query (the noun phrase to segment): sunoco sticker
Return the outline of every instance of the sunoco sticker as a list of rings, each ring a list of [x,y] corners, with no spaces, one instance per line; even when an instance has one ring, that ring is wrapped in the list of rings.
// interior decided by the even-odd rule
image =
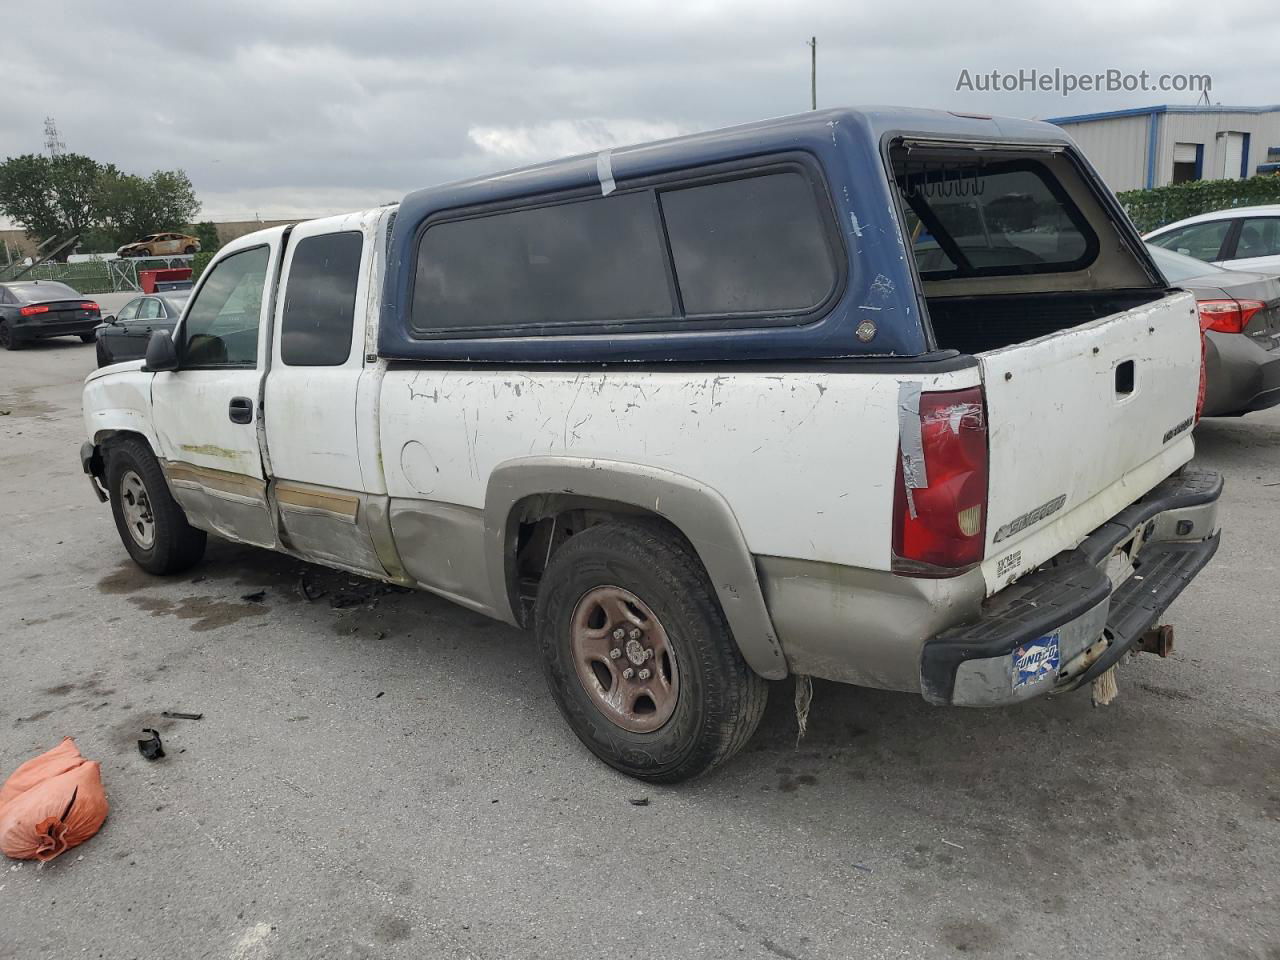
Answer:
[[[1012,653],[1013,663],[1013,689],[1015,690],[1057,673],[1060,661],[1059,650],[1059,637],[1057,633],[1053,633],[1016,647]]]

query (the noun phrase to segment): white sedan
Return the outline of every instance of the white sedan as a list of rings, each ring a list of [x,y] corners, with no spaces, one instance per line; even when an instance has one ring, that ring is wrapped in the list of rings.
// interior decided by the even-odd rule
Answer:
[[[1164,226],[1144,236],[1147,242],[1184,255],[1232,269],[1274,274],[1280,273],[1280,204],[1227,209],[1188,218]]]

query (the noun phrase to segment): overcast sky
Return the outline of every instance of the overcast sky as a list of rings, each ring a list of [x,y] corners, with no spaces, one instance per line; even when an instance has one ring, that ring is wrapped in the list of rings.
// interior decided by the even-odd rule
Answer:
[[[809,35],[818,35],[818,106],[884,103],[1045,117],[1166,102],[1195,103],[1195,93],[987,93],[955,90],[959,74],[1023,68],[1212,74],[1214,102],[1251,105],[1280,101],[1276,17],[1262,3],[1024,2],[979,7],[955,3],[753,2],[618,3],[546,2],[415,4],[365,0],[225,0],[164,5],[53,1],[6,19],[0,156],[42,150],[44,117],[53,116],[67,148],[139,173],[178,167],[187,170],[203,203],[202,218],[221,220],[321,215],[399,199],[407,190],[571,153],[802,111],[809,106]]]

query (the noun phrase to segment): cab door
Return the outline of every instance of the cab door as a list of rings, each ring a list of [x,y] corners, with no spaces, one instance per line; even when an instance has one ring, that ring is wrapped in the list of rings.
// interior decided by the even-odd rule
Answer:
[[[262,383],[270,352],[269,324],[273,288],[287,227],[246,236],[224,248],[203,275],[175,332],[179,369],[153,375],[153,416],[163,465],[172,490],[193,525],[227,538],[266,547],[277,547],[278,541],[266,494],[266,478],[259,441]]]
[[[319,219],[294,227],[284,259],[276,310],[271,367],[264,390],[266,439],[272,478],[270,491],[276,507],[283,546],[297,554],[343,568],[379,577],[388,575],[376,545],[385,522],[385,493],[378,478],[365,477],[360,456],[361,432],[377,428],[373,415],[357,416],[357,396],[365,368],[365,322],[370,293],[370,268],[380,210],[365,214]]]

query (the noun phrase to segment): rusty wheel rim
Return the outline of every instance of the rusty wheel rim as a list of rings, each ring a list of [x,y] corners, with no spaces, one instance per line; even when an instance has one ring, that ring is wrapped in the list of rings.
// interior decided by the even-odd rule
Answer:
[[[599,586],[580,597],[571,619],[571,650],[579,680],[598,710],[614,724],[632,733],[654,732],[670,719],[678,700],[679,680],[675,653],[665,629],[649,607],[631,592],[616,586]]]

